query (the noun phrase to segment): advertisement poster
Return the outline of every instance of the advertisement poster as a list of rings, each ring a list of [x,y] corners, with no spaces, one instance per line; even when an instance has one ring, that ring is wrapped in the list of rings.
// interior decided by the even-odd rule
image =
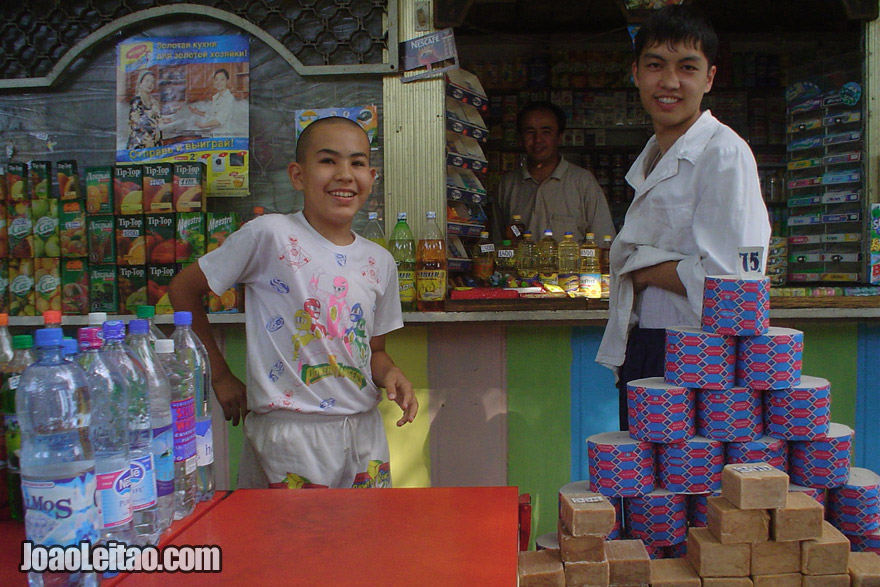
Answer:
[[[375,105],[367,106],[296,110],[295,112],[296,122],[296,138],[298,139],[302,131],[312,122],[319,119],[336,116],[347,118],[356,122],[363,128],[369,137],[371,148],[378,148],[378,122],[377,109]]]
[[[459,68],[459,64],[453,29],[449,28],[437,32],[400,43],[400,52],[403,71],[413,73],[404,77],[399,80],[405,83],[431,76],[437,73]]]
[[[117,54],[117,163],[126,163],[199,161],[205,163],[207,174],[207,195],[215,197],[242,197],[248,195],[249,101],[249,40],[245,35],[195,37],[156,37],[130,40],[119,44]]]

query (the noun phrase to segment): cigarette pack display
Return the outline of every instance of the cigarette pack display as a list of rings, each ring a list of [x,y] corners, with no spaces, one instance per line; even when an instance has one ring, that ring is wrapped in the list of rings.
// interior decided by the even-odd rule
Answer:
[[[87,223],[84,203],[76,201],[61,202],[59,222],[61,253],[62,258],[83,258],[88,256]]]
[[[163,213],[173,212],[173,198],[172,194],[173,184],[173,163],[149,163],[143,165],[143,205],[145,213]]]
[[[720,489],[722,469],[724,465],[723,443],[698,436],[680,443],[661,444],[656,447],[657,480],[659,485],[667,490],[679,493],[709,493]]]
[[[113,177],[113,167],[109,166],[101,166],[99,167],[86,167],[85,172],[86,196],[86,209],[88,214],[112,214],[114,210]]]
[[[63,161],[59,161],[56,166],[56,172],[58,185],[59,199],[65,201],[78,200],[82,198],[82,193],[81,186],[77,169],[77,164],[75,160],[67,160]]]
[[[34,286],[35,272],[34,259],[9,259],[9,316],[35,316],[35,293]]]
[[[810,496],[803,492],[789,491],[785,507],[770,510],[771,518],[771,536],[773,540],[780,542],[795,542],[803,540],[813,539],[821,537],[823,520],[825,511],[823,506]]]
[[[741,509],[768,509],[782,507],[786,505],[789,480],[788,475],[776,468],[766,463],[736,464],[724,466],[722,473],[722,496],[735,506]]]
[[[845,573],[851,555],[849,542],[843,534],[827,521],[823,521],[821,537],[801,542],[801,572],[805,575],[828,575]]]
[[[115,217],[116,263],[121,266],[137,265],[142,266],[146,264],[146,237],[144,216],[138,215],[120,215]]]
[[[606,543],[606,554],[609,565],[609,576],[611,585],[644,585],[651,582],[651,573],[650,558],[641,540],[613,540]]]
[[[764,396],[765,412],[764,422],[766,434],[791,441],[811,440],[821,438],[827,433],[830,422],[830,406],[831,400],[830,383],[826,379],[809,376],[803,376],[799,385],[789,389],[767,391]]]
[[[624,519],[627,536],[634,539],[640,539],[647,544],[655,546],[667,546],[685,541],[687,537],[687,504],[686,495],[679,493],[673,493],[664,489],[657,489],[652,492],[640,497],[625,498],[623,502],[624,508]]]
[[[702,584],[699,576],[687,560],[679,558],[667,558],[669,559],[651,560],[652,587],[701,587]]]
[[[203,212],[178,212],[176,222],[176,262],[183,263],[189,263],[193,262],[206,253],[205,240],[206,219]]]
[[[875,587],[880,584],[880,556],[875,553],[867,552],[850,553],[848,564],[848,572],[852,580],[853,587]]]
[[[793,388],[800,384],[803,343],[803,332],[788,328],[770,327],[766,334],[739,338],[737,342],[736,357],[736,385],[760,390]]]
[[[41,200],[46,199],[52,196],[51,189],[51,161],[31,161],[29,165],[29,177],[30,197],[34,200]]]
[[[743,510],[736,507],[722,496],[711,496],[706,499],[707,507],[707,527],[715,538],[722,544],[749,543],[764,542],[768,540],[770,528],[770,516],[767,510]]]
[[[60,258],[36,258],[34,262],[34,282],[35,314],[39,315],[48,310],[62,311],[61,297]]]
[[[147,286],[147,276],[146,267],[142,265],[136,265],[132,266],[117,266],[117,281],[119,305],[119,314],[135,314],[138,305],[148,305]]]
[[[837,528],[845,534],[867,535],[880,533],[880,476],[868,469],[852,467],[846,482],[843,486],[830,489],[828,498],[828,520]]]
[[[521,551],[518,555],[518,587],[565,587],[566,583],[564,570],[559,551],[546,549],[537,551]]]
[[[28,259],[33,257],[34,248],[33,241],[33,221],[31,201],[27,200],[9,202],[7,209],[8,237],[8,250],[10,258],[21,259]]]
[[[560,518],[566,528],[572,535],[577,536],[589,534],[607,536],[613,530],[616,520],[616,512],[613,506],[607,498],[598,494],[590,492],[560,494]]]
[[[694,436],[695,432],[694,418],[695,414],[694,402],[695,390],[667,382],[659,377],[634,380],[627,383],[627,394],[629,429],[630,436],[638,440],[657,443],[678,442],[686,440]]]
[[[111,265],[116,263],[115,220],[113,215],[110,214],[87,216],[87,229],[89,249],[89,260],[91,265]]]
[[[203,210],[203,201],[206,178],[206,165],[201,162],[173,163],[173,182],[172,195],[174,211],[179,212],[197,212]]]
[[[650,493],[654,488],[654,451],[651,443],[632,439],[626,431],[599,433],[587,438],[590,482],[590,491],[609,497],[634,497]]]
[[[788,446],[785,440],[768,436],[763,436],[755,440],[743,442],[732,442],[725,445],[725,464],[767,463],[783,472],[788,472]]]
[[[60,202],[56,199],[32,200],[33,228],[34,237],[33,241],[35,257],[59,258],[61,254],[59,224],[60,220],[58,206]]]
[[[119,165],[114,168],[114,181],[115,211],[117,215],[140,214],[144,213],[143,198],[143,168],[139,165]]]
[[[116,265],[90,265],[89,269],[90,275],[89,291],[90,311],[95,312],[118,313],[118,295]]]
[[[852,448],[853,430],[847,426],[837,423],[832,423],[825,438],[819,440],[791,442],[790,450],[789,472],[791,476],[791,481],[798,485],[831,488],[843,485],[848,478]]]
[[[7,189],[7,197],[10,202],[17,202],[27,200],[29,196],[27,188],[28,172],[26,163],[11,162],[7,164],[5,173]]]
[[[769,327],[769,281],[766,277],[754,279],[742,279],[736,276],[707,276],[705,281],[701,323],[703,331],[719,334],[742,336],[752,336],[765,333]]]
[[[697,434],[712,440],[727,442],[745,442],[759,438],[763,433],[763,410],[762,395],[760,391],[744,387],[734,387],[724,391],[697,390],[696,399],[696,416]]]
[[[72,315],[84,315],[90,313],[89,296],[89,274],[88,263],[86,259],[62,259],[61,270],[62,304],[62,313]]]
[[[170,264],[176,261],[175,223],[176,217],[172,212],[167,214],[145,214],[146,228],[147,263],[152,264]]]
[[[751,555],[751,547],[748,543],[732,544],[723,544],[717,540],[708,528],[690,528],[688,534],[688,545],[686,558],[701,577],[745,577],[749,575]]]
[[[731,336],[706,332],[697,328],[678,327],[666,329],[665,380],[670,383],[684,387],[711,390],[724,390],[733,387],[736,346],[736,339]]]

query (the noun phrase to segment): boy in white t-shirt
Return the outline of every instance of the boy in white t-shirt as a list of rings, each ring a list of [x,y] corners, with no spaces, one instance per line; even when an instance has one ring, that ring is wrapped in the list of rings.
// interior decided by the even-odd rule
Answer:
[[[171,284],[170,295],[175,309],[193,312],[193,328],[205,344],[211,361],[213,388],[228,420],[246,419],[245,436],[238,487],[383,487],[391,485],[387,439],[377,407],[382,386],[403,411],[398,427],[413,421],[419,407],[410,382],[385,350],[384,334],[403,326],[395,263],[388,251],[351,231],[353,217],[369,196],[377,171],[369,165],[370,150],[368,136],[356,123],[344,118],[327,118],[313,122],[303,131],[297,144],[296,160],[288,168],[293,187],[304,192],[304,211],[290,215],[271,214],[254,219],[232,234],[221,246],[181,272]],[[201,299],[209,290],[219,294],[238,282],[246,287],[247,388],[233,375],[212,336]]]

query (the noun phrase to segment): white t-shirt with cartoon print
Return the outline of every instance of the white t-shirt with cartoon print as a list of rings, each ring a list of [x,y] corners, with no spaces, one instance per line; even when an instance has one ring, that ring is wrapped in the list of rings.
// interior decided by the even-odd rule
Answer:
[[[380,246],[357,235],[351,245],[337,247],[314,230],[300,212],[292,215],[271,214],[255,218],[230,235],[221,247],[200,258],[199,264],[213,292],[220,294],[238,282],[245,286],[247,351],[247,389],[249,410],[262,413],[278,410],[345,415],[366,412],[378,403],[381,393],[373,381],[370,366],[370,338],[403,327],[395,262],[389,252]]]

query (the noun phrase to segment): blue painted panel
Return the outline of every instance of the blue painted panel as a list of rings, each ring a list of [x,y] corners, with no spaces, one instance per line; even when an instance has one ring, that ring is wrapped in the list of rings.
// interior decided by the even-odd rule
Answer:
[[[856,419],[855,426],[856,442],[855,465],[880,472],[880,326],[874,324],[860,323],[858,334],[858,378],[856,400]]]

